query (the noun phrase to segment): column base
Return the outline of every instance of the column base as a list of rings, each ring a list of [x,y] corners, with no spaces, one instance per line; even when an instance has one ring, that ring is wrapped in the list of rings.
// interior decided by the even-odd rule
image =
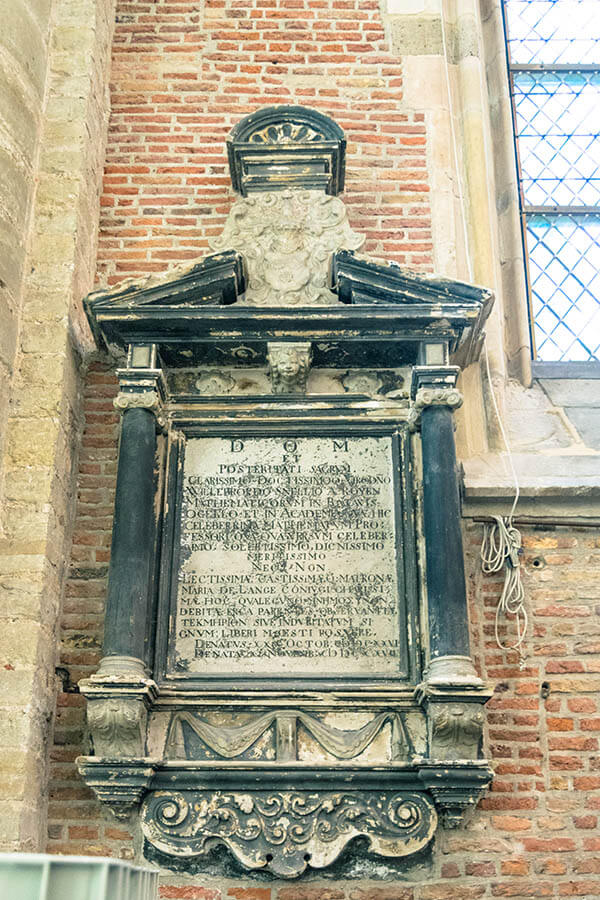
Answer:
[[[446,655],[432,659],[426,673],[425,684],[434,687],[484,689],[484,683],[477,673],[470,657],[462,655]]]

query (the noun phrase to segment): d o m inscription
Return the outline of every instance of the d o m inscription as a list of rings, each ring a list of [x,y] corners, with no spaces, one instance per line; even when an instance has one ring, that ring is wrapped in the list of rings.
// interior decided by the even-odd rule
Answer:
[[[401,657],[392,437],[355,437],[191,438],[186,445],[180,515],[181,535],[179,581],[169,660],[171,673],[226,676],[262,676],[397,675],[406,665]]]

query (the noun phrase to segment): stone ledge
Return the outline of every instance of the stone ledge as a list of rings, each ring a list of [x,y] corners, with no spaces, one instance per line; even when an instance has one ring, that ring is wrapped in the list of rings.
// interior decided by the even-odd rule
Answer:
[[[527,516],[541,521],[567,519],[571,525],[575,518],[583,523],[600,518],[600,454],[590,453],[576,455],[566,453],[549,455],[533,454],[514,454],[513,460],[520,486],[520,497],[517,509],[517,517]],[[508,515],[512,506],[515,489],[506,454],[491,454],[463,460],[463,516],[467,518],[496,515]]]

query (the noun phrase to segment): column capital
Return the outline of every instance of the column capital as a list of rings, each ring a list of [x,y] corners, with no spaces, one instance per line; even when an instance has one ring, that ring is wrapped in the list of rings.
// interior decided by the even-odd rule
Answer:
[[[463,396],[460,391],[454,388],[420,388],[417,392],[414,401],[414,409],[419,410],[432,406],[446,406],[452,409],[459,408],[463,402]]]
[[[463,396],[455,387],[460,370],[458,366],[443,366],[414,366],[412,371],[411,392],[412,405],[409,417],[409,425],[412,430],[417,430],[422,409],[434,406],[443,406],[453,410],[459,408],[463,401]]]
[[[142,408],[152,412],[156,418],[157,426],[161,429],[165,428],[164,404],[166,396],[166,383],[162,369],[146,367],[130,367],[116,370],[119,381],[119,392],[112,403],[119,412],[123,413],[130,409]]]

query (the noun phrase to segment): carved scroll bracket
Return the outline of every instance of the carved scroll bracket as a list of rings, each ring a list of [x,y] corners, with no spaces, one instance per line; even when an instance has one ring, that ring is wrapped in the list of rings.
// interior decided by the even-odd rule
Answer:
[[[187,857],[201,856],[218,844],[225,844],[243,865],[251,869],[266,869],[281,877],[297,877],[308,867],[322,868],[332,863],[351,839],[360,835],[366,836],[374,853],[386,857],[399,857],[414,853],[427,846],[437,827],[437,814],[431,801],[425,794],[388,791],[379,792],[342,790],[312,792],[304,790],[201,791],[155,791],[144,801],[141,820],[144,836],[157,849],[172,856]]]

